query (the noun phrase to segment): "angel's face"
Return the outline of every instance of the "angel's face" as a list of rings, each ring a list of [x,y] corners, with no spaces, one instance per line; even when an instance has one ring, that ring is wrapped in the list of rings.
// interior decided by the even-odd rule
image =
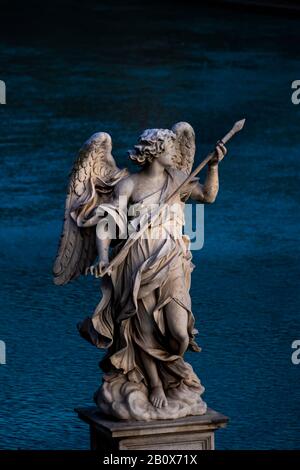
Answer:
[[[166,168],[175,166],[174,165],[174,158],[176,158],[176,150],[174,141],[170,139],[168,139],[165,143],[164,147],[164,152],[160,153],[157,159],[162,166]]]

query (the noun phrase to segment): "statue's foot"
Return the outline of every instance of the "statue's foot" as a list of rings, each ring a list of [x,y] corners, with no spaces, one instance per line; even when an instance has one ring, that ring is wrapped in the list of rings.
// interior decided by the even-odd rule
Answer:
[[[168,402],[162,386],[160,385],[152,387],[151,392],[149,397],[150,401],[154,407],[158,408],[165,407],[168,405]]]

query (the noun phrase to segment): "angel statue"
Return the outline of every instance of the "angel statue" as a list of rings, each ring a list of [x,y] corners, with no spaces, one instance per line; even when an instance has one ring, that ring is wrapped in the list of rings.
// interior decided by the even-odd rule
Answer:
[[[192,368],[183,358],[185,350],[200,351],[195,339],[194,317],[191,308],[191,299],[189,294],[192,266],[188,235],[183,235],[185,202],[190,198],[202,204],[214,202],[218,192],[218,163],[226,155],[226,149],[222,141],[217,144],[209,159],[206,177],[203,186],[196,177],[187,178],[191,173],[195,152],[195,134],[189,123],[179,122],[170,129],[148,129],[143,132],[133,150],[129,151],[129,157],[139,167],[139,171],[132,174],[118,168],[111,153],[112,143],[110,135],[103,132],[94,134],[82,147],[72,172],[66,201],[64,224],[58,252],[54,267],[54,283],[63,285],[83,274],[89,273],[101,279],[102,297],[92,316],[85,319],[78,326],[81,335],[97,347],[108,350],[99,365],[104,372],[103,382],[95,396],[95,403],[104,414],[121,419],[145,420],[178,418],[189,415],[198,415],[206,413],[206,404],[201,398],[204,389]],[[149,208],[163,203],[173,193],[172,203],[173,210],[161,212],[149,223],[148,214]],[[111,227],[113,222],[116,228],[115,233],[109,228],[104,236],[103,221]],[[135,236],[135,240],[125,249],[128,239]],[[137,235],[143,225],[143,237]],[[118,258],[118,263],[111,263]]]

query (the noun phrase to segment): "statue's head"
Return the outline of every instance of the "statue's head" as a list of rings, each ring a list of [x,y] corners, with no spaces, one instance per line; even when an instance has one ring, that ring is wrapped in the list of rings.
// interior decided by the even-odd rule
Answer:
[[[154,159],[158,159],[163,166],[173,166],[176,158],[176,134],[172,131],[168,129],[146,129],[141,135],[138,140],[138,144],[134,146],[134,149],[129,151],[129,158],[139,165],[143,165],[152,163]]]

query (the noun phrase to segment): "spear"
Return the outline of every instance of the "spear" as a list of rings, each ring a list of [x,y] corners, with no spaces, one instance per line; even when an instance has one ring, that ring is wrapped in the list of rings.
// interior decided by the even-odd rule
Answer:
[[[157,211],[152,214],[150,220],[146,223],[137,231],[133,232],[127,240],[120,252],[116,255],[103,271],[99,272],[101,278],[115,267],[121,263],[127,255],[129,250],[148,228],[152,224],[156,221],[172,198],[173,198],[180,192],[182,188],[190,182],[205,166],[211,159],[214,155],[214,152],[210,152],[207,156],[195,169],[170,195],[166,197],[166,198],[158,208]],[[243,129],[245,123],[245,119],[236,122],[232,128],[219,142],[225,144],[238,132]]]

